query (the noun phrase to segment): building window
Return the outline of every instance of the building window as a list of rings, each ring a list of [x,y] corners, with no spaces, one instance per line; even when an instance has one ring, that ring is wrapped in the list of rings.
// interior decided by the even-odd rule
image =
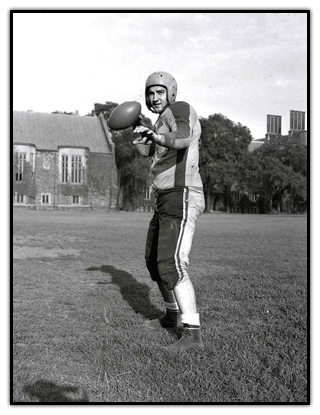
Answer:
[[[74,150],[75,151],[69,150],[64,150],[64,152],[60,157],[59,166],[61,178],[61,182],[64,183],[80,184],[85,182],[84,165],[85,167],[85,156],[80,154],[79,155],[80,151]],[[68,151],[68,154],[65,153]]]
[[[17,194],[17,203],[24,203],[25,199],[24,200],[24,195],[22,194]]]
[[[62,155],[62,181],[63,183],[67,183],[68,181],[68,156],[66,155]]]
[[[144,190],[145,195],[145,199],[150,200],[151,198],[151,192],[150,187],[145,187]]]
[[[73,204],[79,204],[80,200],[79,196],[77,194],[76,196],[72,196],[73,198]]]
[[[258,200],[258,197],[257,192],[254,192],[252,195],[252,199],[254,202]]]
[[[82,179],[82,160],[81,156],[72,156],[71,175],[71,182],[74,183],[81,183]]]
[[[30,158],[30,165],[33,172],[34,170],[34,163],[35,165],[34,160],[34,158],[35,154],[31,152],[29,156]]]
[[[52,195],[48,194],[41,194],[41,203],[44,204],[50,204],[50,196]]]
[[[21,181],[23,180],[23,176],[24,168],[26,161],[26,153],[19,152],[18,154],[17,152],[17,166],[16,177],[16,181]]]

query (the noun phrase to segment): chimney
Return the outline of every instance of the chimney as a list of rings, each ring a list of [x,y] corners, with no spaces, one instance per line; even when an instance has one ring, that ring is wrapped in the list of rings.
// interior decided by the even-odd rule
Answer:
[[[269,141],[271,137],[276,137],[281,135],[281,130],[282,116],[276,115],[272,115],[268,114],[267,117],[267,124],[266,141]]]
[[[296,132],[305,131],[305,112],[301,111],[290,110],[290,126],[289,135],[291,136]]]

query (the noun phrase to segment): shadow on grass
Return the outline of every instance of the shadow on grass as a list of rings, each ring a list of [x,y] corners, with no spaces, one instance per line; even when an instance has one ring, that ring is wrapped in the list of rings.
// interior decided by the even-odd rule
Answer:
[[[50,402],[63,403],[67,402],[71,403],[82,402],[89,402],[88,396],[86,392],[76,387],[68,386],[59,386],[54,383],[49,381],[39,380],[32,384],[28,385],[24,387],[23,391],[28,394],[30,398],[35,400],[38,402]]]
[[[97,284],[116,284],[120,287],[120,292],[123,298],[131,307],[136,313],[141,314],[144,318],[149,319],[157,317],[164,313],[153,305],[150,300],[150,288],[147,284],[143,284],[137,281],[130,273],[116,268],[110,265],[103,265],[100,267],[91,267],[85,270],[88,271],[99,271],[111,275],[112,279],[111,283],[102,281]]]

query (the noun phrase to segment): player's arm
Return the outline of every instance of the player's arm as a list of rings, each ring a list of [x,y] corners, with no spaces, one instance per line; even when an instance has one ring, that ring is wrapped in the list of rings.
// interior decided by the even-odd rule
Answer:
[[[155,149],[155,145],[151,140],[146,137],[141,136],[143,135],[138,135],[133,142],[137,149],[140,154],[145,157],[150,157],[154,155]],[[148,129],[152,130],[153,128],[151,121],[147,118],[143,118],[140,114],[139,120],[134,127],[134,132],[136,132],[136,128],[142,126],[147,128]]]

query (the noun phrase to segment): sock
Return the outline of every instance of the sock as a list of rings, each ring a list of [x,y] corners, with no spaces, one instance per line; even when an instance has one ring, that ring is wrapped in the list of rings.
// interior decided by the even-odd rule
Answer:
[[[199,313],[195,313],[193,314],[181,314],[181,320],[184,326],[186,326],[190,328],[195,328],[199,329],[200,327],[200,320]]]
[[[178,306],[177,302],[171,303],[164,302],[164,303],[166,310],[166,315],[170,320],[177,321],[178,317],[180,313],[180,310]]]

